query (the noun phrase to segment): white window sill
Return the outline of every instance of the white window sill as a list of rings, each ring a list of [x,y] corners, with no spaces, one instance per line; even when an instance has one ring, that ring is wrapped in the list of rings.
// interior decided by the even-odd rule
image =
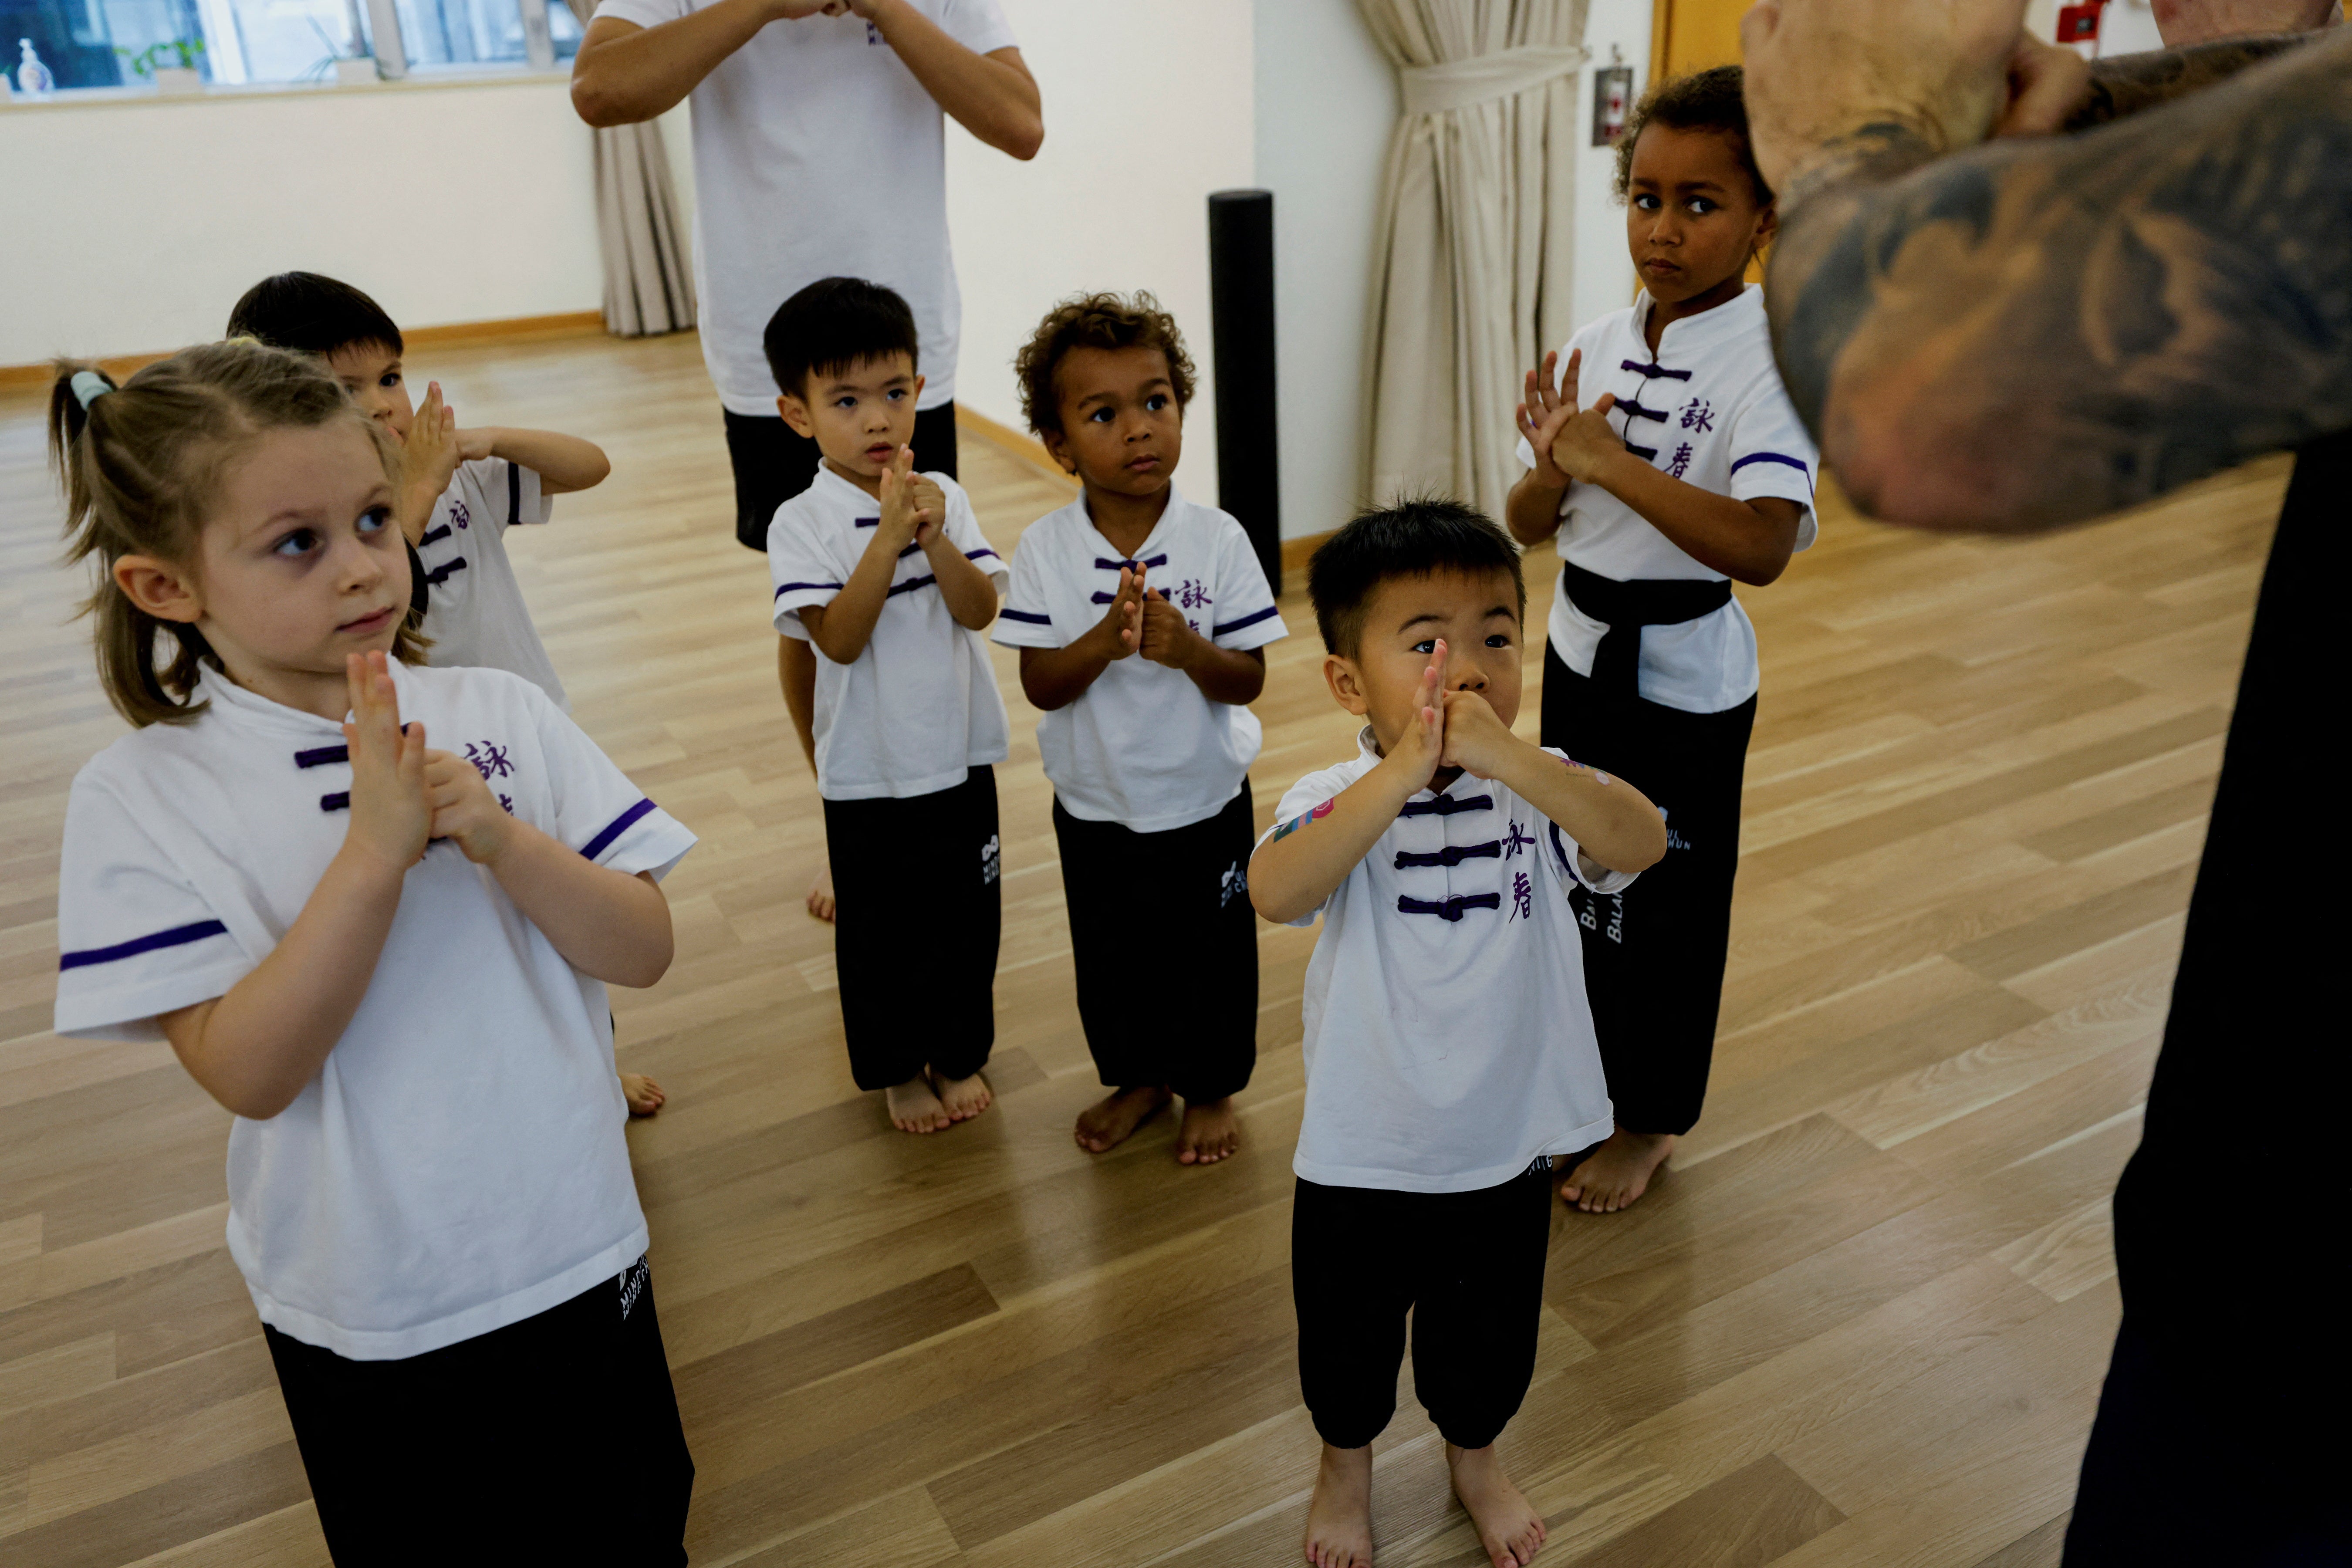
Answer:
[[[332,80],[264,84],[206,84],[194,91],[163,92],[152,87],[64,89],[42,99],[14,92],[0,103],[0,113],[20,110],[107,109],[144,105],[175,105],[326,94],[360,94],[542,84],[569,79],[569,61],[545,71],[513,64],[425,68],[402,79],[343,85]]]

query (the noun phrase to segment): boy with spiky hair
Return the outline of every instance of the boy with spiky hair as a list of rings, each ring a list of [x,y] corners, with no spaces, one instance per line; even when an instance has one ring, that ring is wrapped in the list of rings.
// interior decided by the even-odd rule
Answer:
[[[1261,915],[1293,925],[1324,919],[1303,994],[1306,1100],[1297,1151],[1292,1264],[1304,1397],[1325,1447],[1307,1523],[1307,1558],[1319,1568],[1370,1568],[1371,1443],[1391,1417],[1409,1311],[1417,1394],[1444,1438],[1452,1480],[1496,1568],[1529,1563],[1545,1527],[1502,1468],[1494,1446],[1532,1380],[1549,1230],[1551,1159],[1606,1137],[1612,1117],[1592,1029],[1571,892],[1615,894],[1665,851],[1665,830],[1654,805],[1629,784],[1517,738],[1525,594],[1516,548],[1496,524],[1456,501],[1412,501],[1360,514],[1318,551],[1308,571],[1329,688],[1343,710],[1364,720],[1356,756],[1294,784],[1250,862],[1251,895]]]

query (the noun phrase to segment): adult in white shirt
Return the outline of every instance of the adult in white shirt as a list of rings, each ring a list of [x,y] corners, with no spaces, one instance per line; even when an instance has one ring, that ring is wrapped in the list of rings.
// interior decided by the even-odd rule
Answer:
[[[776,508],[808,487],[820,461],[815,444],[786,427],[761,344],[763,326],[781,302],[819,278],[853,275],[893,289],[918,317],[925,391],[912,443],[919,471],[956,473],[953,394],[961,310],[946,224],[943,111],[985,143],[1026,161],[1044,140],[1040,97],[996,0],[603,0],[573,65],[572,102],[588,124],[605,127],[653,119],[691,95],[697,193],[694,254],[706,363],[720,396],[736,488],[738,541],[763,552]]]

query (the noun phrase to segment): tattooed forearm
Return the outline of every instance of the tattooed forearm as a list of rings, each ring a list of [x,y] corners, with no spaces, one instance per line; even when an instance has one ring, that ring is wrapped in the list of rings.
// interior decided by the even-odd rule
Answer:
[[[2303,45],[2317,35],[2289,34],[2220,40],[2184,48],[2105,58],[2092,62],[2089,95],[2064,122],[2066,131],[2083,130],[2144,110],[2221,83],[2245,69]]]
[[[2076,521],[2136,503],[2246,458],[2352,426],[2352,28],[2342,30],[2192,96],[2081,135],[2004,141],[1885,177],[1888,147],[1853,151],[1842,181],[1824,178],[1790,193],[1767,295],[1783,378],[1832,468],[1866,510],[1924,526],[2025,529]]]

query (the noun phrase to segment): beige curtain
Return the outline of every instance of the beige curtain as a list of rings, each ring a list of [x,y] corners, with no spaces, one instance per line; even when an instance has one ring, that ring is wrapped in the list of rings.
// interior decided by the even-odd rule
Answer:
[[[1367,368],[1368,496],[1434,491],[1469,500],[1497,518],[1516,472],[1514,411],[1524,372],[1570,335],[1577,89],[1587,0],[1357,0],[1378,42],[1399,68],[1404,111],[1391,137],[1378,227]]]
[[[597,207],[604,279],[603,316],[608,331],[625,338],[692,329],[698,320],[689,238],[680,220],[661,124],[656,121],[593,130]],[[596,0],[566,0],[584,28],[593,16]]]

